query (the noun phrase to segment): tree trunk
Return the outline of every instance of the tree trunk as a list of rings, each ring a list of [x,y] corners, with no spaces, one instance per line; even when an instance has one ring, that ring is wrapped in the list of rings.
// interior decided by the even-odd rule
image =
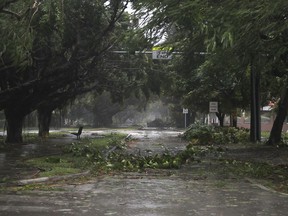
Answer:
[[[191,114],[190,119],[191,117],[191,124],[195,124],[196,118],[196,112],[192,111]]]
[[[223,113],[217,112],[216,115],[220,123],[220,126],[223,127],[224,125],[224,123],[225,113]]]
[[[7,108],[3,111],[5,112],[5,116],[7,123],[7,132],[6,143],[22,143],[23,141],[22,132],[22,128],[25,116],[24,114],[20,113],[18,109],[15,109]]]
[[[232,127],[235,127],[236,129],[237,125],[237,116],[233,116],[232,123]]]
[[[250,141],[253,142],[261,141],[261,128],[260,109],[260,97],[259,93],[260,83],[260,79],[258,71],[256,71],[253,65],[253,61],[251,59],[251,84],[250,82],[251,88],[251,99],[251,109],[250,128]]]
[[[49,136],[49,132],[51,120],[52,112],[53,110],[45,108],[39,108],[38,110],[37,108],[38,116],[38,130],[39,128],[38,136],[44,138],[48,137]]]
[[[231,111],[230,118],[230,125],[231,127],[235,127],[236,129],[237,125],[237,110],[236,110],[232,112]]]
[[[267,144],[272,145],[276,145],[280,143],[281,141],[282,128],[286,117],[287,116],[288,102],[288,87],[286,87],[285,91],[283,96],[279,102],[278,108],[277,115],[274,121],[272,129],[270,133],[269,140],[268,138]]]

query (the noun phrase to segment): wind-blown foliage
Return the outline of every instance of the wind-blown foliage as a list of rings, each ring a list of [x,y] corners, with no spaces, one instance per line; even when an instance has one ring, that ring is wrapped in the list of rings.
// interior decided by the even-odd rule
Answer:
[[[287,4],[285,0],[270,1],[266,0],[256,1],[251,1],[247,0],[241,1],[227,0],[215,1],[215,0],[203,1],[199,0],[191,1],[186,0],[180,1],[165,0],[160,2],[146,1],[136,1],[135,8],[139,10],[139,14],[143,16],[143,11],[150,15],[146,17],[147,31],[150,35],[160,37],[165,34],[168,36],[166,42],[174,45],[183,52],[182,64],[188,67],[180,67],[178,72],[184,79],[180,84],[180,89],[186,98],[191,98],[190,103],[198,103],[195,100],[197,91],[203,95],[210,95],[204,90],[205,86],[210,85],[206,89],[210,87],[210,91],[219,101],[229,88],[232,93],[232,99],[234,108],[245,107],[247,91],[242,92],[247,86],[247,79],[243,78],[244,74],[250,75],[252,69],[255,71],[263,84],[261,89],[262,103],[277,98],[281,97],[282,107],[287,107],[285,94],[281,94],[281,89],[286,90],[287,70]],[[287,114],[287,108],[285,108],[277,114],[281,116],[279,120],[274,122],[278,125],[275,130],[279,132],[275,141],[278,142],[281,135],[282,124]],[[194,67],[192,67],[195,51],[210,53]],[[187,81],[186,78],[196,73],[199,76]],[[213,81],[219,85],[213,85],[211,80],[208,79],[217,76]],[[226,80],[224,88],[219,82],[223,80]],[[206,104],[212,97],[207,97]],[[279,91],[274,91],[276,85]],[[217,63],[215,59],[222,59]],[[200,83],[205,83],[205,85],[198,85]],[[285,85],[279,88],[281,83]],[[224,105],[224,100],[220,102]],[[199,100],[203,99],[198,96]],[[187,47],[190,48],[187,52]]]
[[[1,18],[1,28],[10,34],[3,41],[3,50],[1,54],[2,59],[0,67],[1,71],[0,109],[5,109],[5,113],[8,124],[7,130],[8,134],[7,142],[22,142],[21,129],[24,116],[36,109],[48,113],[77,95],[106,84],[102,82],[110,78],[104,78],[105,74],[99,72],[103,68],[101,64],[103,53],[109,49],[117,37],[112,33],[127,5],[128,1],[121,0],[113,1],[100,1],[96,0],[84,1],[66,0],[68,1],[19,1],[5,5],[0,14]],[[6,10],[14,12],[6,14]],[[20,15],[15,17],[15,11]]]

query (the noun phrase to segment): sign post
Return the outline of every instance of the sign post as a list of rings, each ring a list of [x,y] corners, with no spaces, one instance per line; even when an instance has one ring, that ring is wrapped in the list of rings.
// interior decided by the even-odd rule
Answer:
[[[187,115],[189,111],[187,110],[189,109],[183,108],[184,119],[185,125],[185,129],[187,126]]]

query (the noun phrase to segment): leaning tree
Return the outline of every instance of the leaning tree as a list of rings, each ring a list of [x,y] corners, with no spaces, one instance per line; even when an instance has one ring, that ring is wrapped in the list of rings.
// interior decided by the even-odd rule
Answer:
[[[103,79],[103,74],[100,69],[102,64],[101,58],[104,52],[109,49],[116,38],[112,33],[128,2],[119,0],[111,1],[102,1],[96,0],[84,1],[68,0],[59,2],[51,1],[17,1],[4,5],[0,12],[1,20],[1,32],[3,36],[3,50],[1,54],[1,77],[0,108],[4,109],[7,122],[7,142],[22,142],[22,125],[24,117],[33,110],[39,109],[39,112],[45,115],[71,97],[97,87]],[[5,36],[2,30],[11,34]]]

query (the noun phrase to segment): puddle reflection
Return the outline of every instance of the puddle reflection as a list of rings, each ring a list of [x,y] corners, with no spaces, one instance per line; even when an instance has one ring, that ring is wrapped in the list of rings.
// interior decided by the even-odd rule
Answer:
[[[30,155],[36,150],[39,145],[33,144],[26,144],[28,145],[23,145],[21,149],[21,153],[20,155],[21,157],[25,157]]]

